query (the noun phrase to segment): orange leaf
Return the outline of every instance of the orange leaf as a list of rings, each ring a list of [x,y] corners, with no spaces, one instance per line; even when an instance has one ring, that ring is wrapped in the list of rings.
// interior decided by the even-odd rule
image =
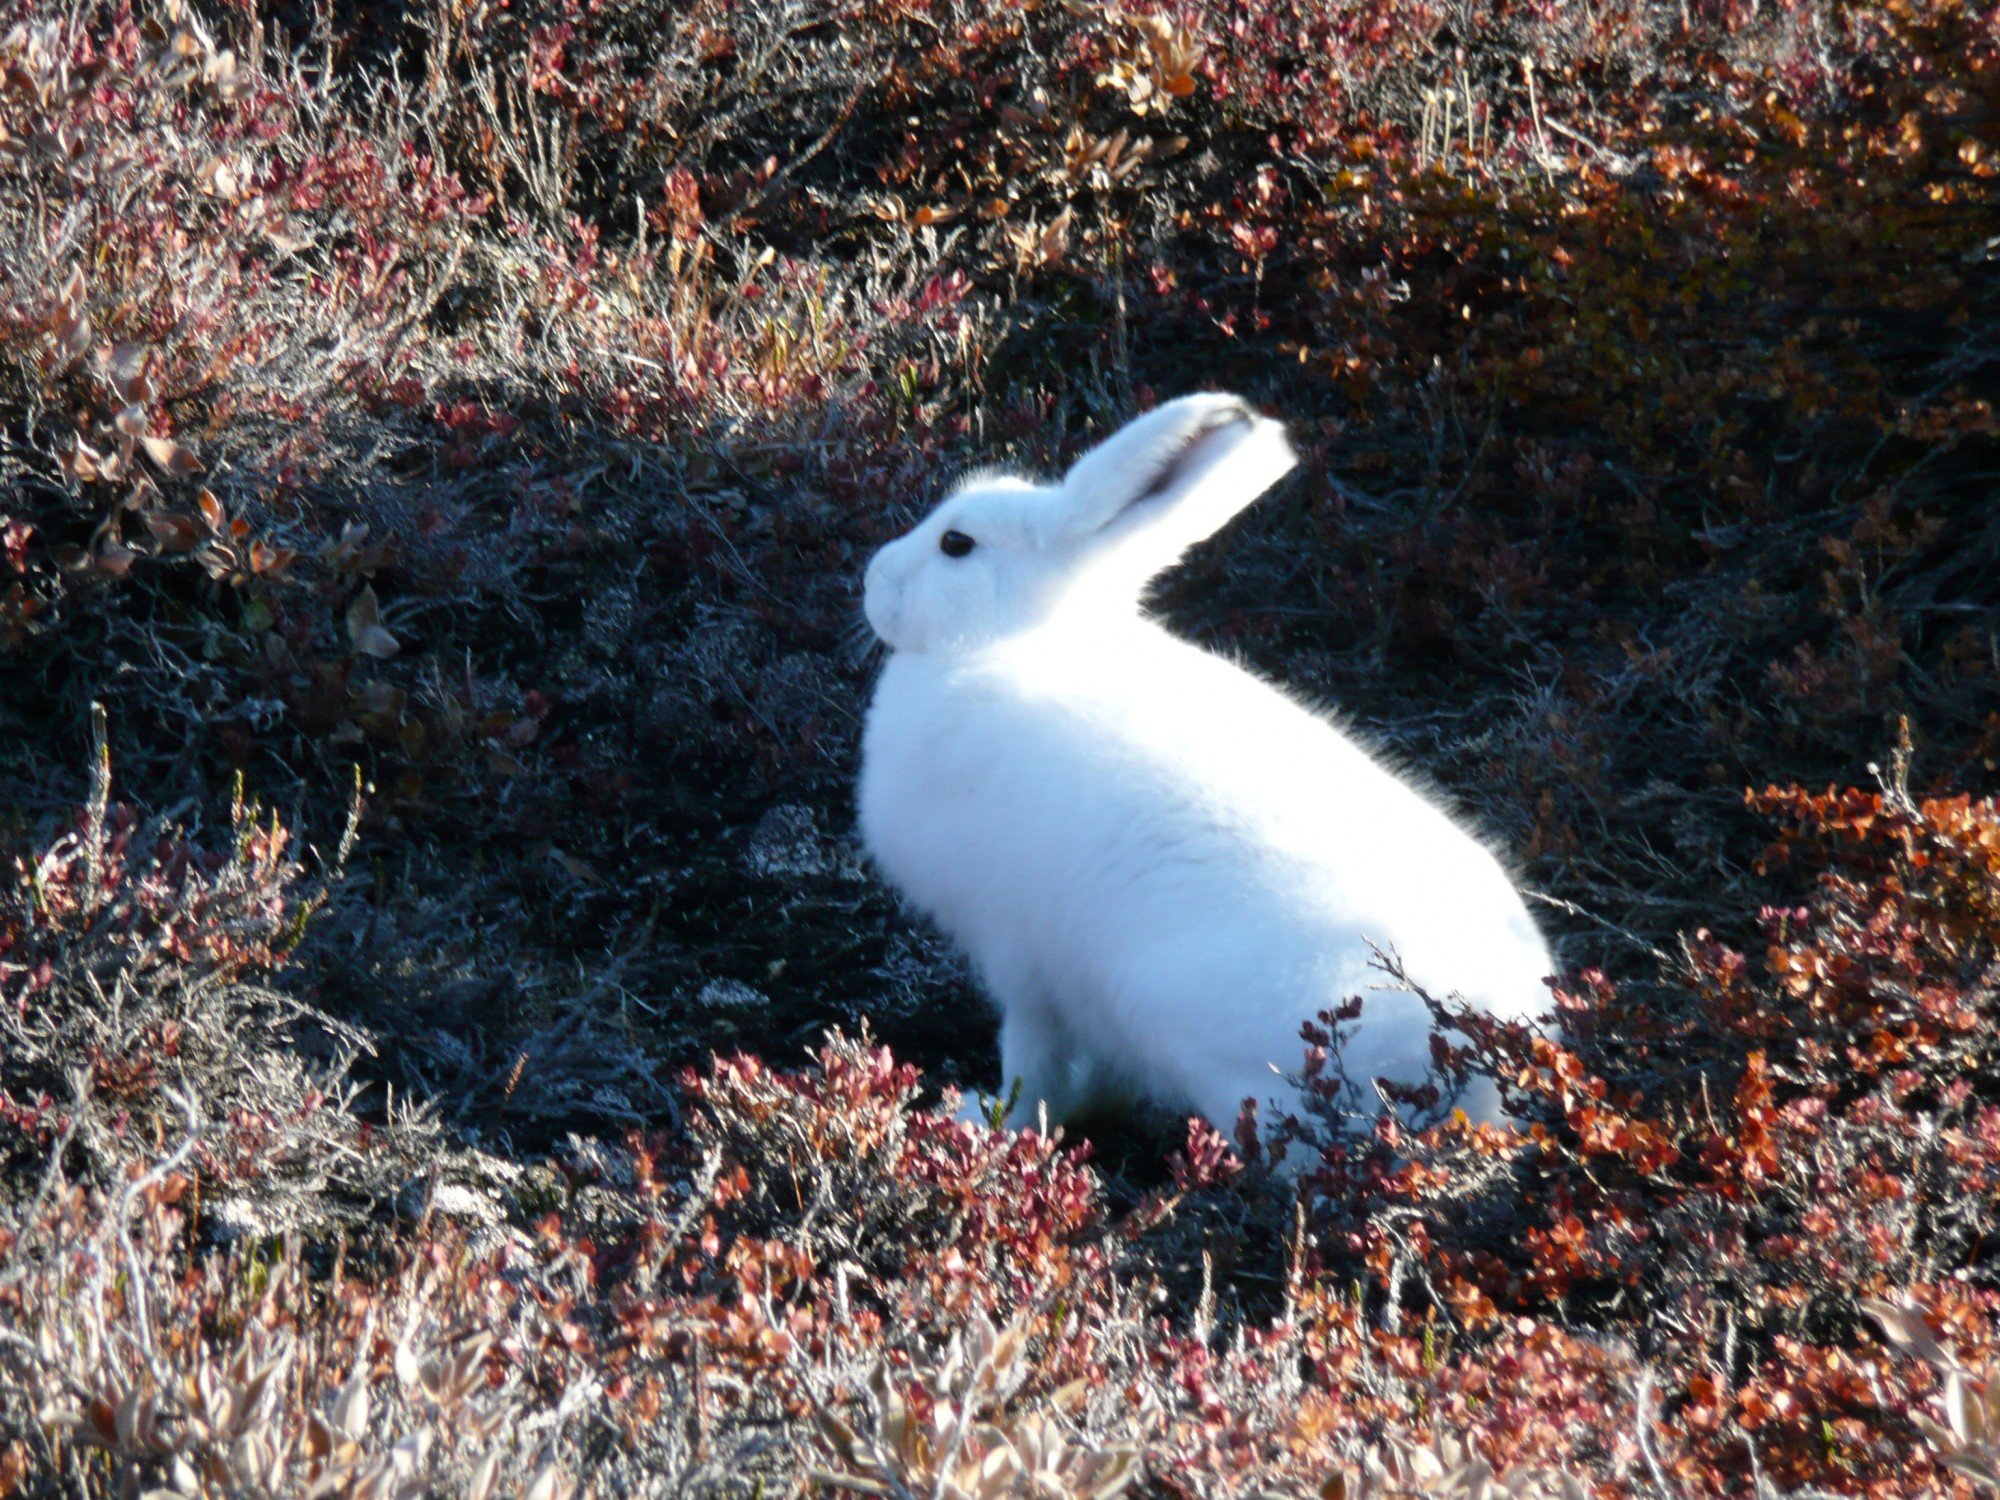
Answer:
[[[190,451],[168,438],[147,436],[141,440],[149,458],[167,475],[184,475],[198,472],[202,466]]]

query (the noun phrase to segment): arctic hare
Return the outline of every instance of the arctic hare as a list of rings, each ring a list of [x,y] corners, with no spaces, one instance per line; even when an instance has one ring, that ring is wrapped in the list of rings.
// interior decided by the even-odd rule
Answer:
[[[1430,1061],[1431,1015],[1415,994],[1384,990],[1375,948],[1399,953],[1411,978],[1439,996],[1452,991],[1501,1019],[1529,1019],[1547,1005],[1551,955],[1507,873],[1474,836],[1325,719],[1239,666],[1171,635],[1142,612],[1146,585],[1285,475],[1296,462],[1282,428],[1228,394],[1179,398],[1130,423],[1077,462],[1053,488],[1013,478],[975,478],[872,558],[865,579],[866,618],[890,651],[866,719],[859,797],[861,837],[886,877],[964,949],[1002,1014],[1003,1094],[1018,1080],[1015,1124],[1139,1098],[1199,1111],[1227,1134],[1246,1099],[1295,1110],[1301,1022],[1357,993],[1366,1001],[1343,1060],[1349,1080],[1420,1081]],[[1464,1105],[1477,1118],[1498,1114],[1493,1087],[1477,1079]]]

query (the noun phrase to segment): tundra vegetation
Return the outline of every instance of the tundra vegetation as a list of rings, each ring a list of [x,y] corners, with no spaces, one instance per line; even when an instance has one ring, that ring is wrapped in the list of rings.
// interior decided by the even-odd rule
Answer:
[[[2000,13],[1968,0],[1117,0],[418,0],[262,6],[247,0],[0,0],[0,1495],[1649,1495],[1973,1495],[2000,1491],[2000,509]],[[1340,1008],[1300,1044],[1328,1108],[1298,1125],[1325,1148],[1297,1208],[1259,1172],[1276,1120],[998,1135],[937,1114],[938,1092],[993,1081],[991,1030],[966,979],[857,864],[848,791],[871,660],[852,634],[860,564],[971,465],[1051,470],[1134,409],[1200,386],[1240,390],[1292,424],[1302,472],[1175,578],[1159,605],[1180,629],[1334,704],[1513,849],[1563,942],[1560,1043],[1447,1023],[1439,1069],[1496,1076],[1530,1125],[1334,1128]]]

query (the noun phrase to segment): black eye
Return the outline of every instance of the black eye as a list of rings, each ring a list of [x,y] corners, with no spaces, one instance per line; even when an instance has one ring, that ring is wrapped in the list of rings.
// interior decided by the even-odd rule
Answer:
[[[974,549],[975,543],[973,538],[962,532],[954,530],[948,530],[940,537],[940,550],[946,555],[953,558],[961,558],[967,555]]]

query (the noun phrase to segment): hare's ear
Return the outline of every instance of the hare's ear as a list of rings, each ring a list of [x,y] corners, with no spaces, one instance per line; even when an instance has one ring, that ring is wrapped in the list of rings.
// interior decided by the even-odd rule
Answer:
[[[1079,460],[1070,470],[1062,486],[1061,528],[1074,541],[1101,538],[1109,550],[1125,555],[1149,577],[1173,563],[1185,549],[1210,535],[1257,498],[1295,465],[1296,459],[1280,425],[1260,417],[1239,397],[1204,393],[1175,400],[1130,423]]]

